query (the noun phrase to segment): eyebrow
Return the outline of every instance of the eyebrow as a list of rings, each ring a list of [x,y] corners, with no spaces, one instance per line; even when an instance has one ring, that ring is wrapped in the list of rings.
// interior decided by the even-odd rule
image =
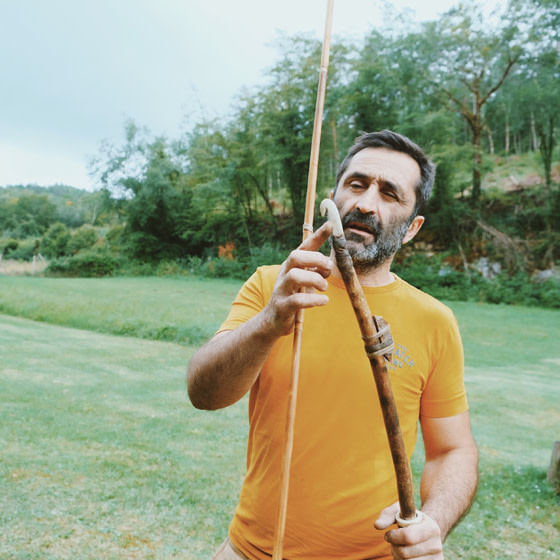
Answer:
[[[396,183],[386,178],[374,175],[370,175],[359,171],[355,171],[348,175],[344,181],[345,184],[352,180],[364,180],[368,182],[372,182],[374,180],[380,183],[381,186],[387,187],[398,193],[401,198],[404,198],[404,190]]]

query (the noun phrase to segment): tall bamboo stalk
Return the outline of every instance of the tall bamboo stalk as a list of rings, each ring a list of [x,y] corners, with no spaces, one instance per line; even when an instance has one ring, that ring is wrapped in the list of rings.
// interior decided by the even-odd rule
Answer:
[[[281,491],[273,553],[273,560],[282,560],[288,498],[290,472],[294,438],[294,434],[301,347],[301,342],[303,329],[304,313],[302,308],[296,315],[292,353],[292,365],[290,387],[288,397],[288,411],[285,436],[285,446],[282,459]],[[313,223],[320,145],[330,46],[334,0],[328,0],[327,12],[322,50],[321,62],[313,131],[308,179],[305,215],[303,229],[303,242],[309,237],[313,230]]]

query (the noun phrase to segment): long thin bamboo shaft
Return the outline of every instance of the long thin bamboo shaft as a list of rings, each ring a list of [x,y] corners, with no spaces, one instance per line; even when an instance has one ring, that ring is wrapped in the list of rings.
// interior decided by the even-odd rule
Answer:
[[[273,552],[273,560],[282,560],[288,500],[290,472],[294,440],[294,434],[300,363],[301,345],[303,329],[304,313],[302,309],[296,314],[292,354],[292,367],[289,393],[288,398],[288,411],[285,436],[285,447],[283,452],[282,465],[281,490]],[[320,72],[315,113],[309,168],[303,236],[304,241],[310,236],[313,230],[313,221],[321,135],[330,47],[330,43],[334,0],[328,0],[324,37],[322,49]]]

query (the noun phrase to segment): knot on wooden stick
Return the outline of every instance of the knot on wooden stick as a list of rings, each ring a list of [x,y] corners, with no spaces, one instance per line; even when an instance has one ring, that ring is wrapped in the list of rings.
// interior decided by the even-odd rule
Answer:
[[[384,356],[385,360],[390,363],[392,359],[392,355],[394,350],[394,343],[389,325],[381,316],[373,316],[373,320],[377,330],[376,334],[371,336],[361,336],[365,344],[365,350],[368,358],[371,359],[380,356]]]

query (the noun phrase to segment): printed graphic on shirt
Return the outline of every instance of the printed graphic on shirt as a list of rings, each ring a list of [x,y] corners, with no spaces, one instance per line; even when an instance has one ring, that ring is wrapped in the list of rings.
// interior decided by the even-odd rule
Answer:
[[[399,343],[397,343],[394,350],[391,363],[386,365],[389,372],[393,372],[401,370],[407,367],[411,369],[414,365],[414,361],[413,357],[409,353],[409,349]]]

